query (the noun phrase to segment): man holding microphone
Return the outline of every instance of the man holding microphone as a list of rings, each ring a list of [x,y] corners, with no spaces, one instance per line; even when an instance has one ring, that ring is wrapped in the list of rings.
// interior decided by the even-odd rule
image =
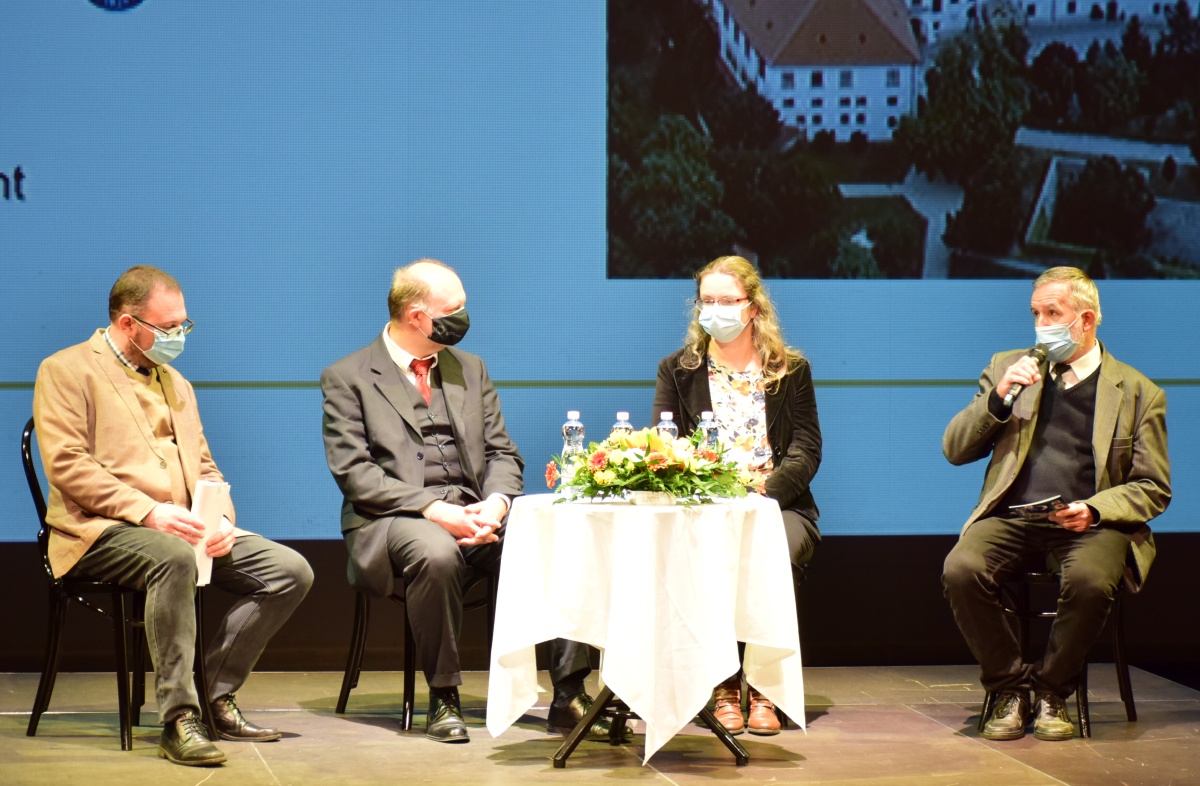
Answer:
[[[1054,741],[1070,739],[1075,733],[1063,702],[1074,691],[1089,649],[1102,630],[1119,582],[1125,577],[1131,589],[1139,589],[1154,556],[1154,543],[1147,522],[1164,511],[1171,500],[1164,392],[1138,371],[1114,358],[1095,337],[1102,316],[1095,282],[1075,267],[1055,267],[1036,279],[1031,304],[1037,343],[1044,346],[1050,368],[1044,371],[1036,351],[1016,350],[995,354],[981,376],[974,400],[950,421],[943,438],[943,454],[956,466],[991,456],[980,497],[945,565],[943,582],[955,619],[980,666],[982,687],[999,695],[981,733],[987,740],[1021,739],[1032,716],[1035,738]],[[997,595],[1000,583],[1029,569],[1045,569],[1049,561],[1061,575],[1060,599],[1045,651],[1032,663],[1024,663],[1016,637],[1006,620]],[[1031,717],[1030,692],[1036,701]]]

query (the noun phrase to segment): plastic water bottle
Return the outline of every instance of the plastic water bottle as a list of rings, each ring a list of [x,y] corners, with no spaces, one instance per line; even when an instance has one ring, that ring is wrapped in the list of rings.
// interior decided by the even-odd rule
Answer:
[[[659,435],[664,438],[673,440],[678,438],[679,432],[678,426],[673,419],[673,412],[665,411],[660,414],[661,419],[656,428]]]
[[[718,427],[712,411],[702,411],[700,422],[698,427],[702,434],[702,445],[707,448],[714,450],[718,450]]]
[[[610,432],[611,436],[624,435],[629,435],[633,433],[634,429],[629,419],[629,413],[624,411],[618,411],[616,414],[616,420]]]
[[[581,461],[586,454],[584,447],[585,428],[580,421],[580,412],[573,410],[567,412],[567,420],[562,427],[562,431],[564,442],[561,454],[562,473],[564,477],[568,477],[575,462]]]

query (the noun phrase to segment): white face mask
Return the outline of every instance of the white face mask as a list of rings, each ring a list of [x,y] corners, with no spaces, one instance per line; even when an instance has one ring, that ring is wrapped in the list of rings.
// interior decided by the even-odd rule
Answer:
[[[1049,361],[1055,363],[1065,361],[1071,357],[1081,344],[1072,335],[1071,328],[1079,319],[1079,315],[1070,323],[1046,326],[1035,327],[1036,343],[1046,344],[1048,350],[1047,357]]]
[[[727,343],[737,338],[748,324],[741,321],[741,312],[751,304],[747,302],[739,305],[724,306],[717,304],[702,307],[699,318],[699,324],[712,338],[721,343]]]

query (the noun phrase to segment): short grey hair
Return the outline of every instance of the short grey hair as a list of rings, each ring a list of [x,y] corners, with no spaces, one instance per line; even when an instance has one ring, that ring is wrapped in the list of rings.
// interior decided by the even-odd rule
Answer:
[[[1033,285],[1035,290],[1044,285],[1056,282],[1068,282],[1070,292],[1069,301],[1072,308],[1077,313],[1086,310],[1091,310],[1095,313],[1097,326],[1101,324],[1102,318],[1098,288],[1095,283],[1084,271],[1072,266],[1060,266],[1046,270],[1035,280]]]

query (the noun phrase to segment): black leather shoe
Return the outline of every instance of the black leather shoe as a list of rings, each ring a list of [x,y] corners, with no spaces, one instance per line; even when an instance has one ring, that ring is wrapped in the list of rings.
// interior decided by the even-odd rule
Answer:
[[[227,757],[211,743],[199,718],[195,713],[188,711],[165,724],[159,741],[158,756],[177,764],[188,766],[207,766],[223,764]]]
[[[282,735],[277,729],[259,727],[246,720],[235,703],[233,693],[211,702],[210,709],[217,732],[222,739],[233,741],[258,741],[262,742],[279,740]]]
[[[448,688],[430,688],[430,702],[427,719],[426,737],[431,740],[447,743],[469,743],[468,731],[461,710],[457,687]]]
[[[1075,728],[1067,713],[1063,700],[1054,693],[1038,694],[1035,712],[1034,729],[1035,738],[1045,741],[1063,741],[1071,739],[1075,736]]]
[[[1026,726],[1030,717],[1028,692],[1022,690],[1005,690],[998,697],[991,715],[984,725],[981,736],[988,740],[1005,741],[1019,739],[1026,735]]]
[[[547,732],[556,733],[566,736],[574,729],[593,705],[595,700],[585,692],[580,692],[568,700],[561,702],[557,699],[551,704],[547,719]],[[594,741],[606,741],[610,740],[611,719],[601,716],[594,722],[585,738]],[[624,741],[628,730],[624,729],[618,739]]]

